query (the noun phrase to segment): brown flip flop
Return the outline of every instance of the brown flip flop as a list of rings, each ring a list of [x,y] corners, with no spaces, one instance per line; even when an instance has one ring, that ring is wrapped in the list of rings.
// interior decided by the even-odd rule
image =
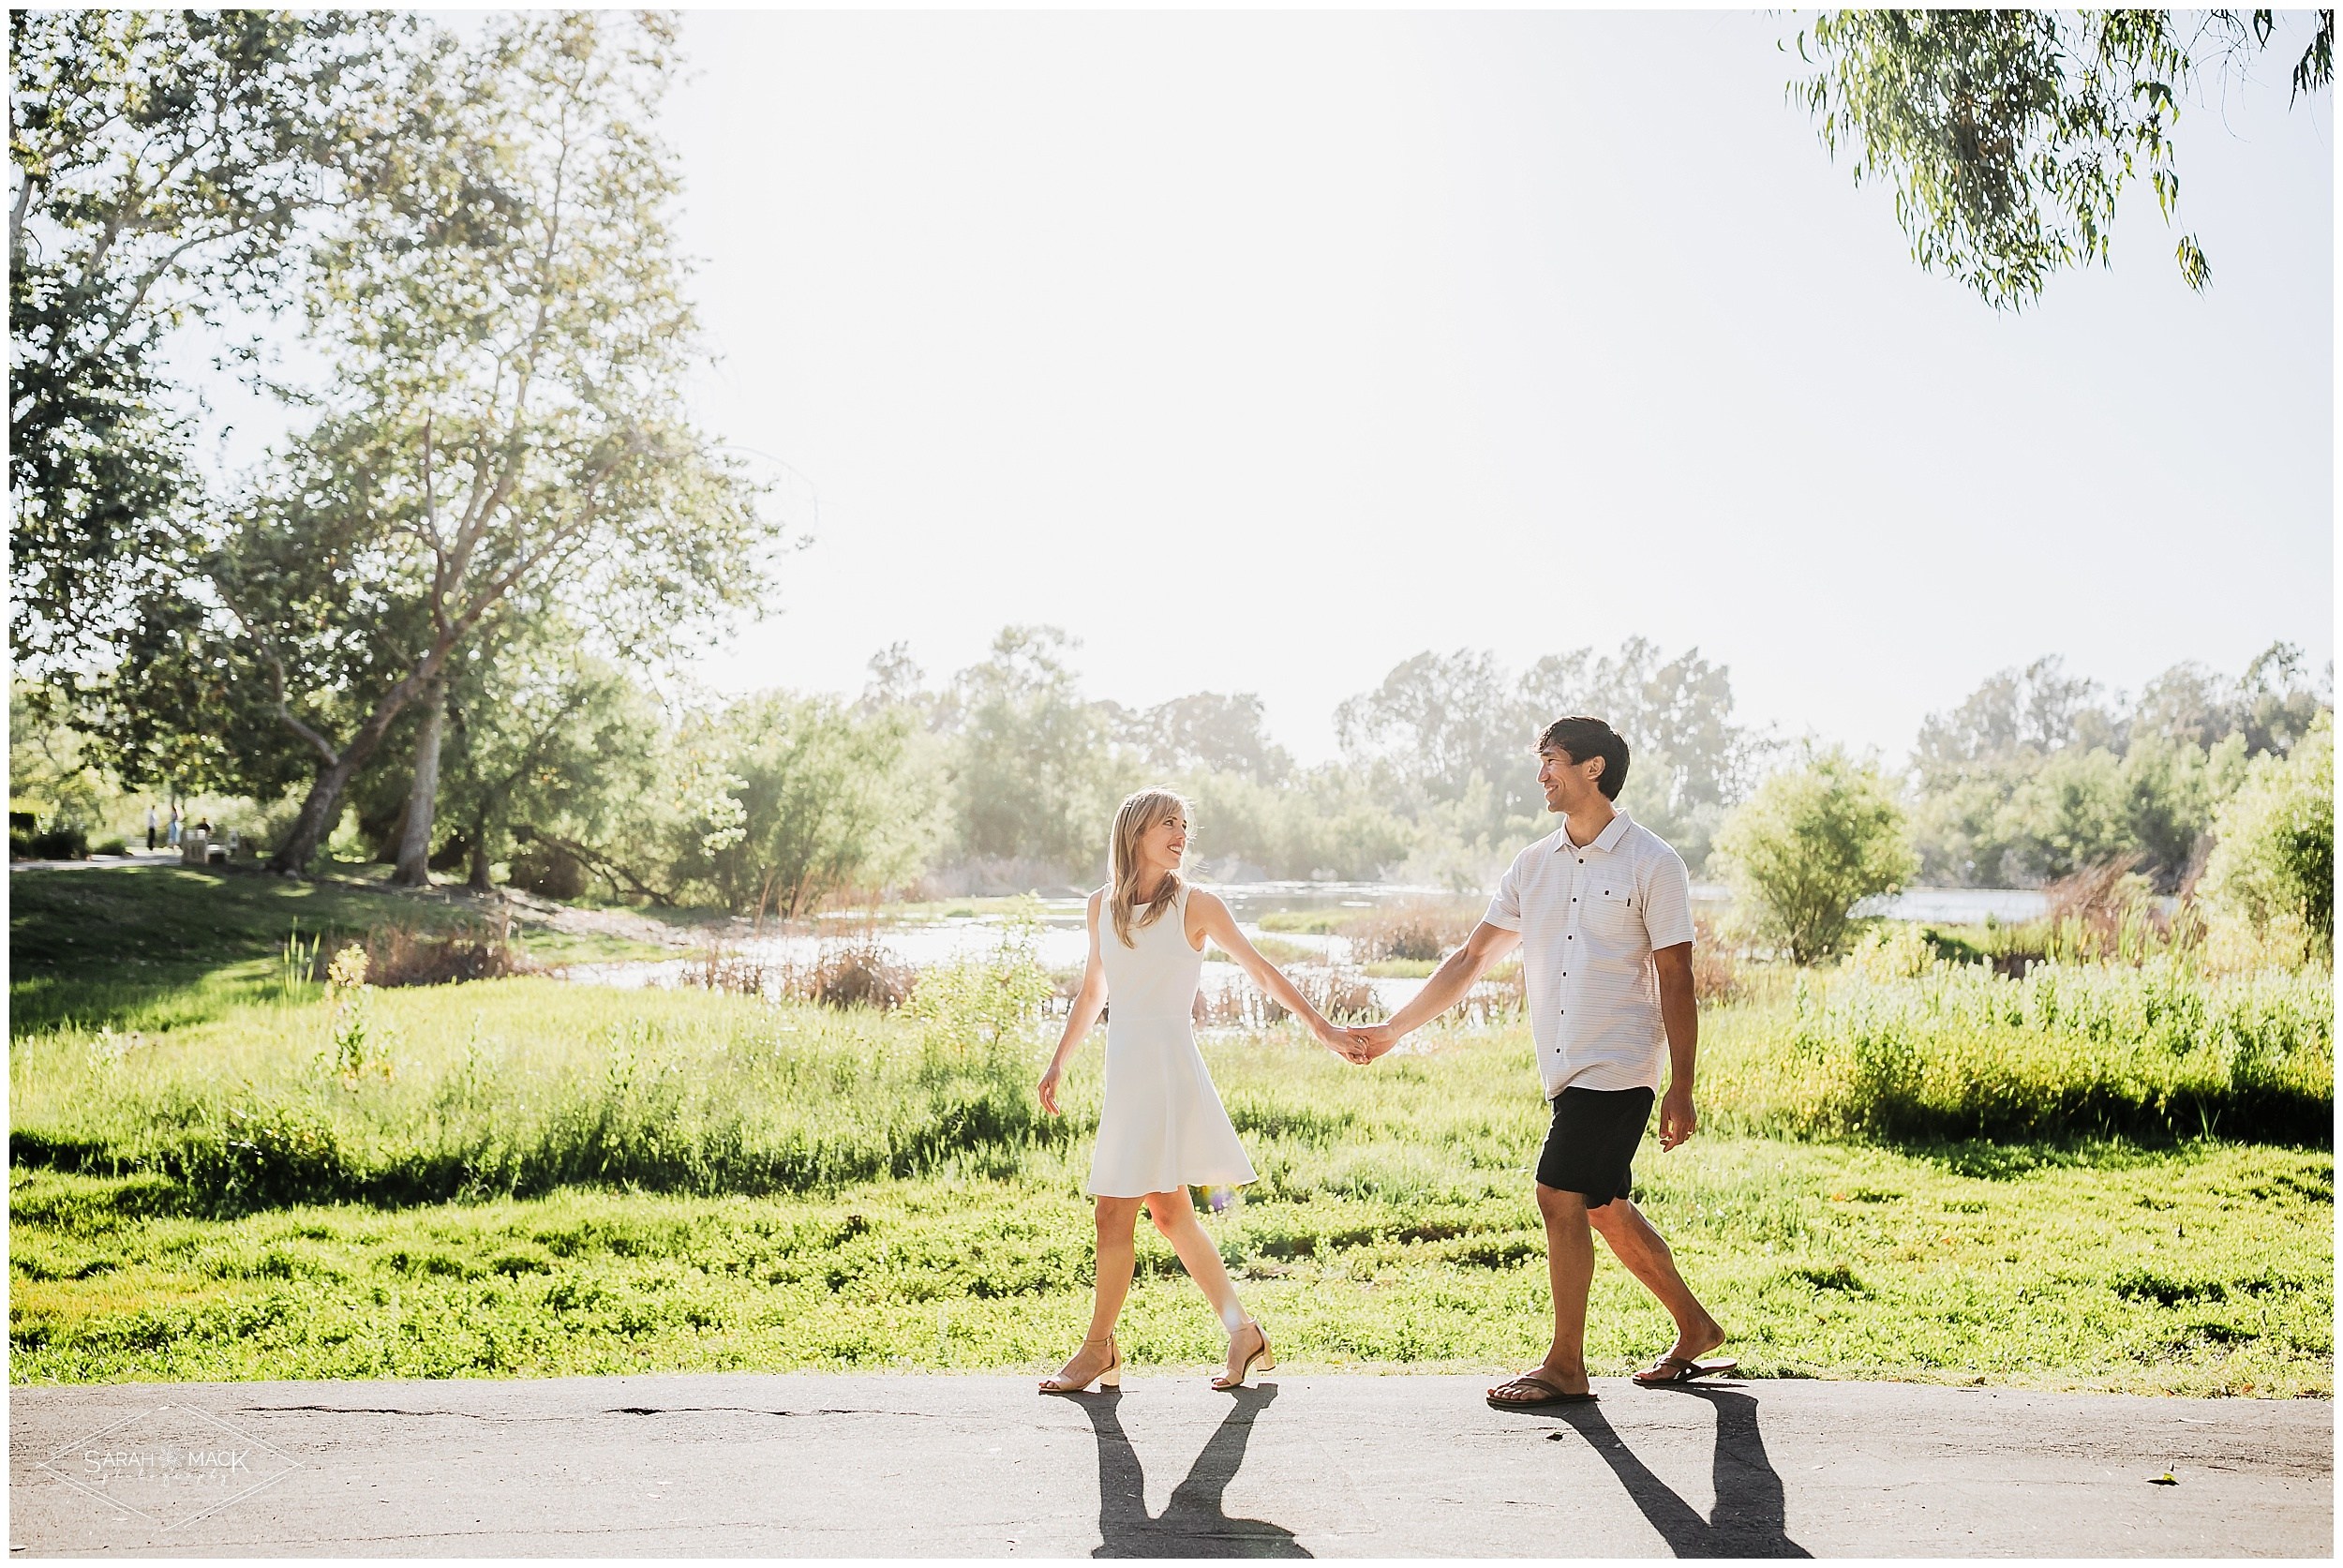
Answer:
[[[1565,1392],[1551,1382],[1533,1374],[1524,1374],[1488,1391],[1486,1401],[1492,1409],[1514,1411],[1541,1409],[1562,1405],[1597,1402],[1598,1396],[1591,1392],[1577,1394]],[[1525,1385],[1544,1390],[1547,1396],[1530,1399],[1501,1399],[1497,1396],[1502,1390]]]
[[[1662,1387],[1684,1384],[1705,1376],[1728,1375],[1738,1370],[1737,1359],[1727,1358],[1697,1361],[1675,1355],[1664,1355],[1644,1371],[1633,1374],[1631,1381],[1643,1387]]]

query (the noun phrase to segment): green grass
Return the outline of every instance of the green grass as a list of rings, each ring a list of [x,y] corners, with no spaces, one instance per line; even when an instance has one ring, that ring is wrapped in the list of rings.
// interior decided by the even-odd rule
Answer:
[[[371,924],[387,895],[196,872],[19,875],[11,1041],[11,1369],[16,1381],[495,1374],[682,1368],[1035,1366],[1056,1360],[1081,1333],[1090,1259],[1084,1179],[1099,1094],[1097,1045],[1079,1056],[1054,1120],[1033,1105],[1039,1037],[989,1044],[909,1018],[690,992],[616,992],[536,978],[372,993],[355,1009],[273,978],[284,925]],[[2022,983],[1936,969],[1917,977],[1749,973],[1740,1000],[1705,1012],[1700,1138],[1668,1157],[1645,1148],[1637,1192],[1756,1374],[1893,1377],[2182,1393],[2330,1394],[2333,1307],[2332,984],[2321,975],[2213,978],[2155,967],[2038,970]],[[1545,1274],[1528,1172],[1545,1122],[1524,1028],[1440,1026],[1370,1068],[1351,1068],[1287,1026],[1205,1036],[1206,1057],[1261,1178],[1210,1225],[1295,1366],[1494,1366],[1535,1355],[1544,1331]],[[1209,1361],[1218,1330],[1151,1232],[1123,1343],[1142,1366]],[[1665,1322],[1643,1292],[1608,1262],[1598,1273],[1590,1351],[1599,1371],[1619,1371],[1664,1344]],[[132,958],[144,992],[105,1002]]]
[[[1740,1129],[1808,1137],[2026,1139],[2120,1135],[2164,1141],[2194,1135],[2307,1143],[2327,1142],[2334,1119],[2333,983],[2315,971],[2210,977],[2159,959],[2142,966],[2044,965],[2013,982],[1978,966],[1938,965],[1917,977],[1875,978],[1858,972],[1754,977],[1751,1000],[1705,1013],[1701,1081],[1714,1120]]]
[[[227,1016],[238,1001],[263,995],[274,987],[283,943],[296,928],[306,936],[357,937],[374,926],[395,923],[440,931],[478,919],[465,907],[340,880],[298,881],[242,869],[233,872],[175,867],[15,873],[10,878],[11,1039],[67,1023],[151,1031],[182,1027]],[[666,948],[600,935],[581,935],[515,925],[516,944],[545,963],[674,956]]]
[[[184,1215],[169,1183],[20,1171],[12,1185],[11,1376],[17,1382],[309,1377],[497,1376],[666,1370],[1040,1367],[1061,1359],[1083,1331],[1089,1249],[1082,1151],[1059,1148],[1005,1178],[953,1168],[806,1197],[692,1197],[567,1191],[544,1199],[424,1207],[301,1206],[216,1223]],[[1860,1377],[2184,1394],[2331,1395],[2332,1160],[2323,1153],[2201,1143],[2151,1154],[2119,1148],[1911,1152],[1707,1137],[1641,1165],[1639,1196],[1754,1375]],[[1277,1174],[1259,1194],[1208,1222],[1293,1369],[1527,1366],[1542,1351],[1546,1296],[1541,1240],[1523,1170],[1447,1160],[1425,1146],[1363,1146],[1330,1156],[1256,1137]],[[1161,1241],[1142,1225],[1140,1279],[1121,1331],[1126,1354],[1140,1366],[1200,1366],[1217,1354],[1217,1326]],[[1596,1272],[1589,1355],[1598,1373],[1619,1373],[1665,1346],[1668,1325],[1649,1298],[1606,1258]]]
[[[796,1191],[919,1171],[963,1151],[1010,1170],[1033,1142],[1061,1141],[1088,1125],[1083,1116],[1045,1123],[1033,1101],[1026,1060],[929,1040],[911,1022],[862,1010],[837,1012],[688,991],[625,992],[535,978],[370,992],[365,1003],[366,1068],[349,1083],[336,1066],[336,1010],[310,985],[284,1002],[233,1002],[225,1016],[153,1033],[63,1028],[21,1040],[11,1053],[11,1161],[69,1170],[157,1172],[184,1185],[194,1201],[216,1211],[341,1199],[412,1203],[607,1184],[701,1193]]]

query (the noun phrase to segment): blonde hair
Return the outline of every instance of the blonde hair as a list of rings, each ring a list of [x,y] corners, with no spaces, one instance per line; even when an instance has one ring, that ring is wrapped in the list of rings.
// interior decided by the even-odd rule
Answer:
[[[1111,839],[1111,883],[1107,902],[1116,935],[1126,947],[1135,947],[1131,932],[1149,925],[1170,907],[1180,890],[1182,880],[1176,870],[1166,874],[1153,897],[1142,907],[1138,904],[1138,882],[1141,870],[1139,845],[1143,833],[1175,813],[1184,818],[1187,815],[1187,803],[1177,794],[1163,788],[1145,788],[1129,795],[1117,810]]]

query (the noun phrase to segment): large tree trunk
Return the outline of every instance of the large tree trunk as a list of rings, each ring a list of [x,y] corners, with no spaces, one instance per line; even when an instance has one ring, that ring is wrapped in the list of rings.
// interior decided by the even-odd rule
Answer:
[[[427,692],[417,743],[410,794],[393,881],[395,885],[418,889],[429,885],[428,859],[434,821],[440,754],[445,710],[445,686],[435,681]]]
[[[269,859],[268,869],[286,874],[300,875],[338,818],[344,791],[365,759],[354,746],[344,750],[337,760],[319,773],[290,832]]]
[[[492,889],[491,866],[487,844],[488,832],[487,823],[485,816],[475,821],[471,834],[469,887],[476,891],[486,892]]]
[[[300,875],[338,818],[343,793],[358,770],[370,759],[404,707],[424,690],[425,683],[438,673],[446,652],[440,648],[426,658],[422,667],[392,687],[353,738],[327,764],[313,783],[291,832],[268,861],[268,869],[285,874]],[[315,732],[294,725],[322,753],[331,750]]]

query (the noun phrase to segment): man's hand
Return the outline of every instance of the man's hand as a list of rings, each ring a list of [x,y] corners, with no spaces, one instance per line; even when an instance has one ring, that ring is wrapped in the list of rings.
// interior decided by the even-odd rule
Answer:
[[[1333,1025],[1321,1018],[1315,1021],[1313,1031],[1327,1048],[1355,1065],[1362,1065],[1370,1059],[1357,1039],[1355,1030]]]
[[[1374,1025],[1352,1027],[1350,1032],[1360,1047],[1363,1053],[1359,1058],[1362,1062],[1370,1061],[1391,1051],[1398,1042],[1400,1036],[1386,1023]]]
[[[1690,1083],[1672,1083],[1662,1100],[1659,1133],[1663,1151],[1671,1150],[1690,1138],[1697,1127]]]

